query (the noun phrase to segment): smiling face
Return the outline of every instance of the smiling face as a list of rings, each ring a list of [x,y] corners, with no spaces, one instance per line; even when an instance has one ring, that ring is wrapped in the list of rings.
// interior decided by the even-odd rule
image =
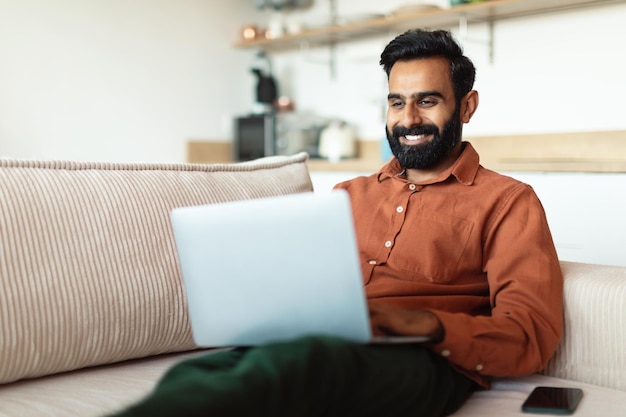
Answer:
[[[393,66],[389,75],[389,86],[387,124],[387,135],[392,151],[404,169],[439,172],[452,164],[460,152],[462,123],[469,121],[477,103],[477,95],[475,91],[469,93],[457,103],[450,75],[449,62],[444,58],[435,57],[406,61],[397,61]]]

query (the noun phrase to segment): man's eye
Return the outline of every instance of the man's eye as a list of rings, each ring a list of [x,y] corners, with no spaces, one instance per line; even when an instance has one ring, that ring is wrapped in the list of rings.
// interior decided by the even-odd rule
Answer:
[[[430,99],[424,99],[419,101],[419,105],[422,107],[431,107],[437,104],[437,101]]]
[[[392,101],[390,104],[391,107],[398,108],[403,106],[404,104],[404,102],[400,101]]]

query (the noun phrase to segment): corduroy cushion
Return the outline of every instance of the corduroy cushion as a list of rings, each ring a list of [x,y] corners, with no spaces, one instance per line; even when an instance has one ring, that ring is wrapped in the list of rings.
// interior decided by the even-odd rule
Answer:
[[[272,157],[239,164],[198,165],[192,164],[100,163],[0,160],[0,383],[163,353],[194,349],[170,222],[170,210],[176,207],[313,191],[306,163],[306,153],[290,157]]]

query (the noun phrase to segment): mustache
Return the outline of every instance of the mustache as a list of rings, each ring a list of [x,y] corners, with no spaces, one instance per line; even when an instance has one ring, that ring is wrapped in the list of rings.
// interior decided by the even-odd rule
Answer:
[[[407,128],[402,126],[396,126],[392,129],[392,133],[395,138],[398,138],[402,136],[413,135],[437,135],[440,133],[438,127],[429,123],[428,125],[423,125],[411,128]]]

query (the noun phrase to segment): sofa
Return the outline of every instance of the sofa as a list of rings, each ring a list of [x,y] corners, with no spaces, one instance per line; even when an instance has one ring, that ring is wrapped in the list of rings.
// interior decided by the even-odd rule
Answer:
[[[170,221],[170,212],[174,207],[205,204],[314,191],[307,166],[307,154],[269,157],[243,163],[198,165],[194,164],[115,163],[0,159],[0,417],[55,416],[103,416],[129,405],[149,392],[169,367],[183,359],[212,352],[193,343]],[[626,268],[567,262],[561,262],[565,276],[565,337],[544,371],[518,379],[495,379],[492,390],[475,393],[455,416],[521,416],[520,404],[535,385],[581,387],[585,394],[576,414],[580,416],[626,417]]]

